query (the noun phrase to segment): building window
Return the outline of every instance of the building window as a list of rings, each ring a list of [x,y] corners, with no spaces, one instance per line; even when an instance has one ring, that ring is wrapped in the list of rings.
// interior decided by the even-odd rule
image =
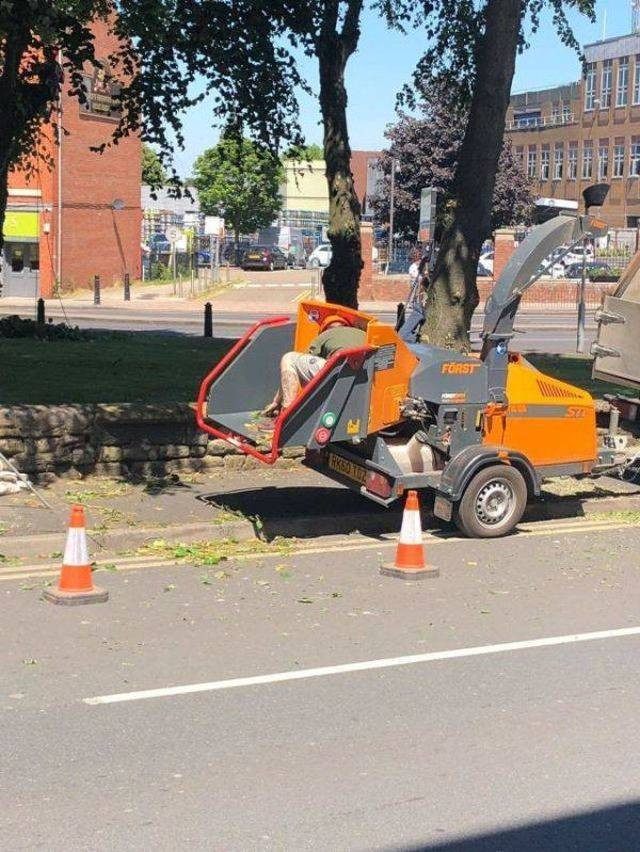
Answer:
[[[619,60],[617,80],[617,84],[616,107],[623,107],[627,105],[628,99],[629,64],[628,58],[624,57]]]
[[[550,174],[550,150],[548,146],[543,146],[541,150],[540,173],[540,178],[543,182],[549,180]]]
[[[560,180],[563,178],[564,164],[564,147],[563,143],[556,143],[554,155],[554,180]]]
[[[528,153],[528,158],[527,173],[530,178],[535,178],[537,169],[537,146],[529,146]]]
[[[585,111],[591,111],[595,109],[596,91],[596,66],[593,62],[587,65],[585,79]]]
[[[640,105],[640,55],[637,55],[635,59],[634,81],[633,98],[633,105]]]
[[[601,108],[608,108],[611,106],[612,86],[612,60],[607,60],[603,62],[601,81]]]
[[[634,138],[631,143],[630,160],[630,177],[640,177],[640,140]]]
[[[524,171],[524,148],[521,146],[517,146],[515,150],[515,154],[517,162],[522,170]]]
[[[605,143],[601,142],[599,147],[598,168],[598,180],[604,180],[608,177],[609,169],[609,149],[608,142]]]
[[[568,179],[573,180],[577,180],[578,152],[578,148],[577,143],[572,143],[569,145],[568,156]]]
[[[585,141],[583,149],[582,174],[582,178],[586,180],[593,178],[593,147],[591,142]]]
[[[624,142],[620,144],[616,144],[614,150],[614,161],[613,178],[620,178],[624,176],[625,148]]]
[[[551,120],[552,124],[559,124],[561,116],[561,108],[559,103],[555,103],[552,105]]]
[[[570,121],[571,117],[571,107],[570,102],[564,101],[562,107],[562,120],[566,123]]]

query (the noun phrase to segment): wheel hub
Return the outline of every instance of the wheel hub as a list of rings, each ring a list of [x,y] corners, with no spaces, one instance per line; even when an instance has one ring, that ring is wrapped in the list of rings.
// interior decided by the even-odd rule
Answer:
[[[477,495],[475,507],[477,517],[481,523],[492,526],[504,521],[513,509],[514,499],[513,491],[506,481],[494,480],[486,484]]]

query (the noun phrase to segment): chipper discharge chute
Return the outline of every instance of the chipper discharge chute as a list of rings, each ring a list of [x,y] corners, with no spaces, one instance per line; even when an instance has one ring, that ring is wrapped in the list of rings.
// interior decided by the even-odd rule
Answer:
[[[589,216],[561,215],[535,228],[514,253],[486,304],[481,353],[466,354],[414,340],[402,341],[395,329],[362,312],[320,302],[301,302],[296,323],[285,316],[256,324],[206,378],[201,387],[197,407],[197,420],[202,429],[266,463],[274,463],[285,446],[306,447],[305,463],[384,506],[392,504],[406,489],[428,489],[434,493],[434,511],[441,519],[454,520],[466,534],[477,537],[504,536],[519,522],[529,497],[538,495],[545,476],[586,475],[612,469],[616,462],[614,450],[597,444],[594,401],[587,392],[540,373],[519,354],[508,351],[522,294],[545,270],[545,260],[562,245],[568,250],[588,236],[600,236],[607,227]],[[335,353],[276,420],[268,449],[262,448],[254,417],[278,388],[280,357],[289,350],[305,352],[328,314],[338,314],[367,335],[361,347]]]

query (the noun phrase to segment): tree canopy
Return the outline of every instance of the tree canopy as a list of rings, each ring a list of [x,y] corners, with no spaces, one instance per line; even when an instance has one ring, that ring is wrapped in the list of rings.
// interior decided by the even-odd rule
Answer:
[[[393,160],[396,165],[394,196],[394,227],[405,239],[416,240],[418,235],[421,189],[432,186],[439,190],[439,206],[438,229],[440,237],[451,221],[455,192],[454,180],[467,117],[467,110],[457,102],[449,87],[441,81],[430,79],[421,88],[418,116],[399,111],[397,122],[388,128],[385,134],[390,144],[380,157],[380,166],[385,176],[381,191],[374,202],[376,217],[381,224],[389,221],[390,177]],[[505,141],[500,157],[492,206],[491,229],[512,224],[527,224],[530,220],[534,200],[532,183],[515,160],[511,144]]]
[[[143,184],[156,188],[164,186],[166,182],[167,178],[166,172],[158,155],[152,147],[143,142],[141,157],[141,175]]]
[[[284,175],[279,159],[269,150],[231,130],[227,130],[216,146],[208,149],[195,161],[193,183],[198,191],[201,210],[206,214],[224,216],[227,226],[233,230],[236,241],[241,233],[250,233],[272,224],[282,205],[279,190]]]

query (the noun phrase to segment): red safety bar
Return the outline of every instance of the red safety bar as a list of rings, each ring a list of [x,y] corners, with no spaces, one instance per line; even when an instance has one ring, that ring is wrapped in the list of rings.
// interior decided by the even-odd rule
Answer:
[[[277,326],[289,321],[290,317],[282,316],[260,321],[253,326],[232,348],[227,354],[210,372],[202,382],[197,399],[196,418],[199,428],[217,438],[225,441],[244,453],[253,457],[267,464],[274,464],[280,453],[279,444],[280,436],[284,423],[293,412],[297,410],[310,393],[335,366],[339,361],[346,360],[353,369],[360,369],[368,352],[375,348],[369,345],[337,352],[330,358],[319,373],[314,376],[288,408],[282,410],[274,422],[274,429],[271,448],[268,454],[263,453],[250,444],[246,438],[228,431],[224,432],[206,422],[202,412],[210,386],[246,345],[258,328],[265,326]]]

